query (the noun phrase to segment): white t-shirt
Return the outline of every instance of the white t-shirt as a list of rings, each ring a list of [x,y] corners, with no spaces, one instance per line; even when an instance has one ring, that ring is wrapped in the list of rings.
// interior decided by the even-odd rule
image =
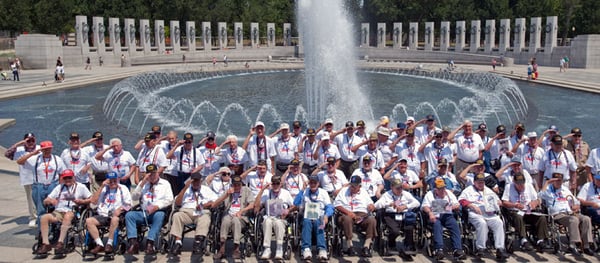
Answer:
[[[204,186],[201,186],[199,191],[194,191],[192,186],[190,185],[186,190],[183,197],[182,204],[182,208],[196,209],[200,215],[204,209],[203,207],[207,202],[215,201],[218,197],[215,192],[208,187]]]
[[[175,156],[174,155],[172,159],[167,159],[167,164],[168,164],[164,170],[163,173],[171,175],[177,175],[177,161]],[[165,159],[168,152],[176,145],[171,145],[168,140],[164,140],[157,144],[157,146],[161,149],[165,156]],[[141,151],[145,151],[145,147],[141,150]]]
[[[350,137],[347,133],[343,133],[336,136],[334,142],[337,146],[341,156],[342,160],[350,162],[358,160],[359,155],[358,155],[351,151],[351,148],[361,143],[362,139],[354,135]]]
[[[197,149],[199,150],[202,159],[200,165],[203,165],[204,167],[201,171],[202,175],[205,177],[213,173],[216,173],[219,169],[222,162],[222,157],[221,152],[215,152],[215,149],[206,148],[204,145]]]
[[[259,177],[258,173],[255,171],[250,172],[246,177],[245,176],[244,182],[249,189],[251,190],[253,199],[255,197],[263,186],[263,185],[271,182],[272,174],[267,170],[265,175],[263,177]]]
[[[534,149],[530,147],[528,143],[525,143],[520,145],[518,149],[516,154],[518,158],[520,158],[524,170],[526,170],[531,174],[537,175],[538,173],[539,164],[544,157],[545,151],[541,147],[537,147]]]
[[[513,183],[513,171],[511,167],[510,167],[506,169],[502,175],[502,179],[498,180],[501,181],[506,181],[506,185]],[[523,175],[525,179],[525,183],[528,184],[532,184],[533,182],[533,180],[531,176],[527,170],[522,169],[521,172]]]
[[[215,176],[211,182],[210,187],[218,196],[220,196],[225,193],[225,191],[229,190],[230,187],[231,189],[231,183],[230,181],[224,182],[221,178],[220,176]]]
[[[587,160],[586,163],[586,167],[590,167],[591,169],[591,173],[594,174],[598,174],[599,171],[600,173],[600,148],[596,148],[591,150]]]
[[[307,138],[304,142],[303,148],[303,152],[301,154],[301,158],[303,163],[311,166],[314,166],[318,164],[318,160],[313,159],[313,154],[315,150],[318,146],[318,141],[315,141],[311,144]]]
[[[538,195],[533,185],[529,183],[525,183],[523,192],[518,191],[513,183],[509,183],[506,187],[502,197],[502,201],[508,201],[512,203],[519,203],[525,206],[529,205],[531,201],[538,200]],[[516,208],[512,208],[512,210],[517,210]],[[523,211],[527,210],[525,207]]]
[[[300,207],[305,208],[310,205],[315,205],[318,209],[318,218],[322,217],[324,214],[324,210],[327,205],[331,205],[331,200],[326,190],[318,187],[316,192],[311,192],[310,187],[304,190],[301,202],[299,205]]]
[[[33,169],[26,167],[26,163],[22,165],[19,165],[19,170],[20,182],[22,186],[29,185],[33,184],[33,173],[34,175]],[[14,162],[15,161],[21,158],[21,157],[29,152],[26,151],[24,146],[18,146],[15,151],[13,158]],[[32,151],[32,152],[40,148],[40,146],[36,145]]]
[[[416,141],[421,144],[427,142],[429,138],[429,136],[433,137],[436,131],[440,132],[442,131],[440,128],[436,127],[434,129],[430,130],[429,131],[428,126],[424,125],[415,128],[414,132],[415,138]]]
[[[230,147],[223,148],[221,151],[221,157],[222,155],[221,161],[225,166],[229,166],[230,164],[239,165],[244,165],[247,163],[248,159],[246,151],[241,147],[238,146],[232,150]]]
[[[99,152],[109,147],[108,145],[104,144],[101,149],[97,149],[95,145],[89,145],[82,148],[82,154],[86,154],[86,161],[90,163],[91,163],[91,167],[94,172],[108,172],[109,168],[108,163],[102,160],[97,160],[95,159],[95,155]]]
[[[275,145],[277,153],[276,160],[276,162],[286,163],[287,164],[291,162],[295,157],[295,155],[297,152],[298,144],[297,146],[297,141],[290,136],[285,140],[281,137],[276,141]]]
[[[596,187],[594,183],[595,182],[586,182],[581,188],[577,196],[579,199],[587,201],[591,201],[595,203],[600,204],[600,187]]]
[[[484,150],[485,147],[479,135],[474,132],[471,137],[466,137],[462,134],[456,135],[454,139],[457,146],[457,158],[465,162],[471,163],[476,161],[479,157],[479,153]]]
[[[291,195],[287,189],[280,188],[277,194],[270,188],[264,190],[261,199],[261,204],[265,207],[266,211],[266,216],[274,216],[278,217],[282,215],[283,209],[289,209],[293,204],[293,199]]]
[[[439,218],[441,214],[449,214],[453,213],[452,206],[458,205],[458,201],[455,195],[451,191],[446,189],[446,195],[442,198],[438,197],[434,194],[434,190],[429,191],[424,197],[421,208],[422,209],[426,207],[430,207],[431,211],[432,211],[436,218]]]
[[[70,187],[65,186],[67,185],[61,184],[57,185],[48,196],[50,198],[57,199],[58,203],[54,211],[65,212],[72,211],[72,209],[76,204],[72,201],[79,198],[80,200],[90,198],[91,194],[85,185],[77,182]]]
[[[122,150],[119,154],[115,154],[113,149],[109,150],[102,156],[105,161],[108,162],[110,171],[117,173],[120,178],[126,176],[129,172],[131,166],[136,164],[136,161],[129,151]]]
[[[190,150],[185,150],[183,145],[174,150],[174,155],[176,159],[175,171],[187,173],[191,173],[196,167],[202,166],[205,162],[204,157],[197,148],[194,147]]]
[[[398,159],[407,159],[408,169],[415,171],[415,173],[419,174],[421,170],[421,162],[425,161],[424,155],[418,151],[420,145],[415,142],[413,145],[409,145],[406,143],[398,144],[395,150],[398,156]]]
[[[359,148],[356,155],[359,156],[359,168],[363,168],[363,160],[364,156],[369,155],[371,158],[371,164],[373,169],[378,169],[378,170],[385,167],[385,161],[383,156],[381,152],[377,149],[373,150],[369,150],[367,145],[364,145]]]
[[[383,143],[379,142],[377,148],[383,157],[383,161],[384,165],[393,158],[398,156],[394,149],[393,149],[390,147],[392,142],[391,140],[388,140],[384,142]]]
[[[329,147],[326,149],[320,146],[318,146],[318,164],[322,164],[322,163],[326,162],[327,158],[332,157],[333,157],[337,160],[341,157],[338,149],[336,145],[330,143]]]
[[[558,153],[558,154],[551,150],[548,150],[544,155],[544,156],[539,164],[538,170],[544,172],[544,178],[551,178],[553,173],[559,173],[563,174],[563,178],[565,182],[569,182],[570,176],[570,171],[575,171],[577,168],[577,164],[574,159],[570,151],[564,150]]]
[[[121,207],[128,211],[132,206],[132,200],[130,192],[128,188],[125,185],[119,184],[117,189],[109,189],[109,187],[102,187],[102,189],[98,200],[97,211],[99,215],[103,216],[108,217],[110,212],[112,212]]]
[[[469,186],[464,189],[458,198],[458,200],[466,200],[475,205],[479,207],[483,215],[490,217],[495,216],[497,211],[499,211],[498,201],[499,201],[498,195],[492,190],[485,186],[483,187],[483,191],[476,190],[474,186]],[[468,213],[471,214],[472,210]]]
[[[375,169],[372,169],[368,172],[361,168],[357,168],[352,174],[352,176],[360,176],[362,180],[361,189],[363,190],[371,197],[375,196],[379,185],[383,185],[384,183],[383,179],[379,171]]]
[[[284,180],[284,185],[285,189],[287,189],[294,198],[300,191],[302,191],[308,187],[308,180],[307,176],[301,173],[294,175],[290,172],[286,178]]]
[[[53,182],[58,181],[60,173],[62,173],[66,168],[61,158],[52,154],[50,158],[44,158],[42,153],[39,154],[32,156],[28,159],[24,165],[24,168],[28,169],[33,171],[33,183],[47,184],[51,184]]]
[[[419,177],[414,171],[407,169],[405,173],[401,174],[397,169],[394,169],[390,175],[390,177],[389,181],[393,181],[395,179],[399,179],[404,183],[411,185],[415,184],[420,181]]]
[[[555,189],[551,183],[546,190],[539,193],[539,197],[546,203],[550,215],[554,215],[562,212],[571,213],[572,211],[570,202],[575,205],[577,205],[580,203],[573,196],[569,189],[563,184],[560,189]]]
[[[348,181],[344,174],[341,170],[336,169],[334,173],[333,174],[329,174],[326,170],[320,171],[317,175],[319,178],[320,183],[320,187],[330,193],[342,188],[342,187],[348,183]],[[335,183],[331,182],[335,181]]]
[[[258,160],[261,159],[266,160],[267,164],[267,169],[272,170],[271,157],[276,157],[277,153],[273,140],[266,136],[262,139],[258,139],[255,134],[250,140],[247,147],[246,151],[248,155],[249,160],[248,167],[251,167],[257,164]]]
[[[334,203],[334,207],[342,207],[352,212],[359,212],[368,213],[368,206],[374,203],[368,194],[368,193],[361,188],[357,194],[352,195],[350,187],[344,187],[336,197]]]
[[[139,154],[137,159],[136,164],[139,168],[139,172],[146,173],[146,166],[150,164],[154,164],[160,167],[168,167],[170,162],[166,159],[166,155],[160,146],[157,146],[152,149],[144,148]]]
[[[447,144],[437,145],[435,141],[433,141],[424,148],[423,155],[428,164],[428,173],[430,173],[437,170],[437,166],[438,160],[442,159],[446,159],[449,164],[453,161],[453,154],[452,150],[448,144]]]
[[[375,209],[381,209],[385,208],[387,213],[397,213],[396,209],[392,207],[392,203],[399,206],[403,205],[407,205],[407,209],[398,212],[405,212],[419,207],[420,203],[410,192],[406,191],[402,191],[401,195],[395,195],[392,190],[388,190],[390,191],[385,192],[375,204]]]
[[[80,171],[85,167],[87,163],[87,155],[83,154],[81,149],[73,150],[68,148],[63,150],[61,154],[61,158],[66,167],[74,172],[76,181],[80,183],[84,183],[84,184],[89,182],[89,177],[87,171]]]

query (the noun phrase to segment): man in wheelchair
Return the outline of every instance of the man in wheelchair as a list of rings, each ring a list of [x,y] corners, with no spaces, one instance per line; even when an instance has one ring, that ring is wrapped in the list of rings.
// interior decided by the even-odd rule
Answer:
[[[325,226],[327,225],[329,217],[333,216],[334,209],[327,191],[319,187],[319,176],[315,175],[311,175],[309,178],[309,188],[302,191],[297,195],[294,201],[294,206],[297,207],[302,208],[304,213],[302,228],[302,258],[305,260],[311,260],[312,258],[311,246],[313,237],[316,237],[319,260],[328,260],[327,249],[325,238]]]
[[[62,183],[55,187],[45,200],[43,201],[44,205],[55,207],[54,211],[44,214],[40,220],[40,228],[42,241],[42,245],[37,249],[36,254],[41,255],[47,254],[52,248],[49,242],[49,232],[50,224],[55,223],[61,223],[59,238],[55,248],[55,255],[65,254],[64,240],[75,216],[73,210],[75,206],[90,204],[90,199],[91,194],[84,184],[76,182],[74,178],[74,172],[68,168],[60,174],[60,179]]]
[[[120,217],[132,207],[132,201],[130,193],[126,185],[119,184],[119,175],[115,172],[110,172],[106,174],[106,179],[102,184],[101,189],[95,192],[91,199],[91,203],[97,205],[97,215],[86,219],[86,227],[91,237],[97,245],[89,252],[95,255],[102,252],[109,254],[114,253],[113,242],[114,234],[119,225]],[[105,247],[100,236],[98,226],[109,226],[108,239]]]
[[[158,168],[155,164],[150,164],[145,167],[147,173],[139,183],[132,194],[132,199],[140,199],[140,210],[129,211],[125,217],[129,247],[126,254],[135,254],[139,253],[139,244],[137,239],[138,235],[137,231],[139,225],[146,224],[149,228],[145,253],[149,255],[156,254],[154,244],[159,237],[159,233],[165,219],[166,214],[164,210],[171,206],[173,199],[173,195],[170,184],[165,180],[160,178]]]
[[[271,178],[271,183],[263,184],[255,199],[254,206],[255,213],[258,214],[260,209],[264,206],[263,226],[263,252],[261,256],[261,260],[268,260],[271,256],[271,248],[270,250],[272,230],[274,230],[276,238],[276,246],[275,259],[283,259],[283,248],[284,236],[286,233],[287,218],[289,214],[289,210],[292,209],[293,203],[292,197],[289,191],[282,188],[281,182],[282,184],[281,176],[275,176]]]
[[[466,255],[462,248],[461,233],[458,223],[454,215],[454,211],[458,210],[460,207],[458,200],[451,190],[447,189],[444,178],[440,177],[434,178],[434,188],[425,195],[423,201],[421,208],[424,214],[424,218],[427,218],[429,223],[433,226],[433,234],[435,254],[435,259],[440,260],[444,258],[443,243],[443,227],[447,228],[450,231],[452,244],[454,251],[453,253],[455,258],[462,259],[466,259]]]
[[[520,172],[516,172],[512,178],[512,182],[506,186],[502,198],[503,206],[508,209],[508,219],[516,231],[520,239],[521,248],[526,251],[530,251],[534,248],[527,238],[525,223],[532,224],[537,240],[536,245],[539,251],[543,251],[546,247],[549,236],[546,216],[530,212],[539,208],[540,204],[537,193],[532,182],[528,183],[526,177]]]
[[[473,184],[464,189],[458,199],[463,208],[467,209],[469,223],[475,227],[476,233],[476,249],[475,256],[482,257],[485,250],[488,236],[488,229],[492,230],[494,238],[497,258],[503,260],[510,256],[506,251],[505,246],[505,234],[503,222],[498,213],[500,212],[499,208],[501,204],[497,194],[485,185],[486,175],[482,173],[475,175]]]
[[[188,224],[195,224],[195,236],[193,246],[193,254],[202,254],[204,249],[204,245],[211,221],[211,214],[210,209],[213,203],[218,197],[208,186],[202,186],[202,175],[199,171],[191,174],[191,180],[188,180],[183,188],[177,196],[175,200],[175,206],[182,206],[173,216],[170,234],[174,237],[175,243],[172,249],[172,254],[177,255],[181,253],[184,226]]]
[[[401,233],[401,230],[404,229],[404,246],[402,249],[397,245],[399,251],[404,255],[411,255],[416,253],[416,249],[414,243],[413,231],[416,223],[416,213],[413,211],[420,206],[420,202],[410,193],[407,191],[403,191],[403,181],[400,179],[393,179],[391,183],[392,189],[384,193],[381,197],[375,204],[375,209],[384,209],[383,218],[383,222],[390,231],[389,240],[394,242]],[[386,246],[389,244],[381,244],[380,245]]]
[[[544,201],[548,208],[549,215],[552,216],[555,222],[566,227],[568,234],[570,243],[568,251],[575,255],[579,255],[578,245],[583,241],[584,253],[590,255],[594,255],[594,251],[590,248],[593,243],[591,222],[590,218],[579,213],[580,206],[579,203],[568,188],[563,182],[563,173],[553,173],[551,179],[546,180],[539,194],[540,198]]]
[[[368,214],[376,209],[368,192],[362,188],[362,180],[360,176],[352,176],[350,180],[350,186],[343,188],[336,197],[334,203],[335,208],[340,212],[337,220],[343,230],[347,244],[347,249],[343,252],[350,256],[358,255],[353,246],[352,240],[353,232],[353,226],[356,225],[366,232],[366,237],[361,254],[366,257],[371,257],[370,246],[373,240],[377,235],[377,223],[375,218]]]
[[[581,211],[585,214],[590,217],[594,224],[600,224],[600,174],[593,175],[593,181],[587,183],[583,185],[577,196],[582,206],[585,206],[585,210]]]
[[[242,186],[242,180],[241,176],[235,175],[231,178],[232,183],[232,187],[229,189],[213,203],[213,207],[217,207],[223,202],[225,214],[221,222],[220,235],[220,247],[218,252],[213,255],[213,259],[219,260],[224,256],[226,240],[231,229],[233,233],[234,250],[232,255],[234,259],[241,259],[240,243],[242,236],[242,230],[244,226],[249,224],[249,220],[247,214],[254,208],[254,203],[252,199],[253,195],[249,187]]]

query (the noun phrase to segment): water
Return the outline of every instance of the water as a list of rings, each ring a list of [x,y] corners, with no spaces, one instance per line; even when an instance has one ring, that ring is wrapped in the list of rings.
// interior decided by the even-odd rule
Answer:
[[[97,130],[104,132],[106,139],[117,136],[123,139],[125,148],[130,149],[151,126],[163,120],[172,125],[166,125],[165,130],[192,131],[197,138],[209,130],[217,131],[219,142],[228,134],[236,134],[241,140],[246,136],[250,127],[258,118],[266,123],[268,133],[275,131],[281,121],[306,120],[304,82],[304,71],[270,72],[252,74],[233,72],[231,77],[224,74],[193,73],[189,76],[166,77],[166,75],[141,75],[116,84],[110,83],[4,101],[0,105],[0,118],[16,118],[16,125],[0,132],[0,145],[8,147],[22,138],[23,134],[30,131],[34,132],[39,140],[52,140],[55,144],[55,154],[67,147],[66,141],[70,132],[78,131],[83,139],[89,138]],[[583,130],[585,140],[593,147],[600,147],[600,138],[591,131],[596,129],[594,112],[590,110],[600,107],[600,95],[519,81],[518,86],[497,88],[507,90],[506,97],[513,98],[512,103],[501,105],[491,103],[506,96],[491,94],[474,86],[454,85],[447,80],[437,81],[429,78],[423,73],[381,70],[358,73],[359,83],[371,101],[374,117],[389,115],[393,122],[404,121],[407,115],[422,118],[436,108],[439,123],[453,127],[461,120],[469,118],[475,121],[485,120],[492,131],[499,122],[511,127],[518,120],[524,121],[528,131],[535,130],[539,134],[551,124],[556,124],[564,135],[576,125]],[[454,76],[457,80],[482,79],[495,83],[496,79],[473,73]],[[128,87],[126,91],[117,92],[112,88],[134,83],[149,85],[136,88]],[[527,101],[527,105],[523,105],[516,97],[520,92]],[[119,92],[121,99],[106,99],[109,93],[113,96]],[[336,121],[336,128],[340,128],[346,120]],[[524,106],[527,113],[524,117],[518,115]],[[208,77],[204,80],[192,81],[192,77]],[[163,89],[152,82],[156,81],[166,85]],[[114,105],[112,110],[105,110],[103,105]],[[161,119],[160,114],[171,116],[169,120]],[[182,85],[173,85],[172,80],[182,81]],[[418,74],[417,78],[398,74]]]
[[[364,87],[360,85],[357,76],[355,64],[356,58],[355,46],[352,29],[353,24],[344,8],[343,0],[329,0],[325,1],[299,0],[297,5],[298,25],[303,47],[305,51],[305,73],[306,110],[307,118],[313,126],[322,122],[326,118],[330,117],[336,122],[342,122],[349,119],[374,119],[369,100],[364,91]]]

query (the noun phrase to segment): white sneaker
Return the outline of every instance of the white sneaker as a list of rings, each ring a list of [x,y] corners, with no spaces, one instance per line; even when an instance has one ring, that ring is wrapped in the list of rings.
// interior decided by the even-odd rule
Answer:
[[[266,247],[265,248],[261,256],[261,259],[264,260],[268,260],[271,256],[271,252],[270,248]]]
[[[304,260],[310,260],[312,258],[312,254],[310,248],[305,248],[303,251],[302,256]]]
[[[326,250],[324,249],[320,249],[318,254],[318,258],[321,260],[326,260],[328,259],[328,255]]]
[[[283,259],[283,249],[280,247],[279,246],[276,250],[275,257],[275,259]]]
[[[37,226],[37,224],[36,219],[32,219],[31,221],[30,219],[28,226],[31,228],[36,228]]]

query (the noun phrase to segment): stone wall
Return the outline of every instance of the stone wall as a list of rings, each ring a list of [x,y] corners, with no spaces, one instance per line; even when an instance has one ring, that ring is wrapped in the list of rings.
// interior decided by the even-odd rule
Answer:
[[[35,34],[21,34],[15,42],[15,51],[17,58],[19,56],[28,69],[51,69],[55,68],[56,60],[59,56],[64,58],[62,43],[58,37],[53,35]]]

